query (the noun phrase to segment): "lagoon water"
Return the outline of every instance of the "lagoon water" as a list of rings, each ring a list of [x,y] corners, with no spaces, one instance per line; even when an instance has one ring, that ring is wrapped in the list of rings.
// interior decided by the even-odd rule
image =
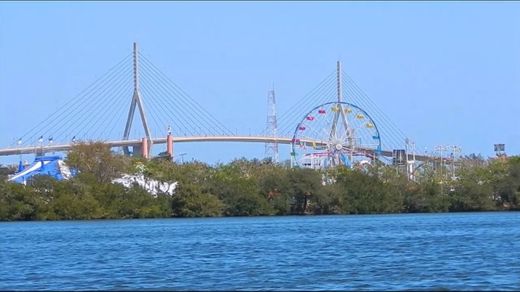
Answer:
[[[494,213],[467,213],[331,216],[253,217],[225,218],[73,221],[49,222],[0,222],[0,290],[136,290],[403,290],[520,290],[520,212],[498,212]]]

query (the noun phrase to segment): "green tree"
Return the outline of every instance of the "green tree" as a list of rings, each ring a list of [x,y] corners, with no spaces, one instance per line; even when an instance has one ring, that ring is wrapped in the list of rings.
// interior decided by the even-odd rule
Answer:
[[[259,190],[261,194],[267,201],[271,207],[274,214],[279,215],[288,215],[291,211],[291,204],[292,200],[290,192],[290,185],[288,175],[288,169],[284,167],[279,167],[272,165],[264,167],[263,171],[258,172],[256,175]]]
[[[172,203],[173,215],[180,217],[200,217],[221,216],[224,206],[224,204],[214,195],[201,191],[200,187],[194,184],[180,184],[176,194],[173,198]]]
[[[0,209],[0,215],[2,220],[35,220],[39,219],[39,214],[46,209],[46,203],[42,196],[29,187],[20,184],[10,183],[2,183],[0,190]]]
[[[493,174],[492,182],[494,187],[496,199],[501,208],[508,209],[515,209],[519,208],[520,198],[520,157],[515,156],[504,159],[498,159],[491,161],[489,166],[490,170]]]
[[[292,199],[291,206],[291,213],[296,214],[303,214],[310,213],[314,208],[313,204],[317,201],[316,199],[322,190],[322,177],[320,172],[311,169],[303,168],[288,169],[289,195]]]
[[[237,160],[228,165],[218,167],[211,180],[210,188],[210,192],[217,195],[221,201],[225,204],[224,215],[231,216],[241,216],[268,215],[274,212],[268,203],[267,198],[261,195],[257,178],[253,173],[256,167],[260,166],[259,161],[248,162],[244,160]]]
[[[493,180],[494,173],[490,171],[489,166],[481,164],[463,164],[461,168],[458,171],[458,177],[454,184],[453,192],[450,193],[451,205],[450,210],[455,211],[476,211],[493,210],[496,208],[494,199]]]
[[[77,170],[83,174],[83,178],[87,180],[91,183],[110,183],[115,178],[120,176],[120,174],[126,172],[130,164],[128,159],[121,155],[117,155],[112,153],[109,146],[100,142],[92,142],[88,143],[81,143],[73,146],[73,147],[67,156],[66,163],[72,168]]]

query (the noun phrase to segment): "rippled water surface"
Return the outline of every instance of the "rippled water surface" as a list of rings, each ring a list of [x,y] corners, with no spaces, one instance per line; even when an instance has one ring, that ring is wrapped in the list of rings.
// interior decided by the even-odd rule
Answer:
[[[434,290],[520,290],[520,213],[474,213],[282,217],[81,221],[43,222],[12,222],[0,223],[0,290],[25,289],[76,290],[80,289],[125,290],[133,289],[186,290],[385,290],[421,289]]]

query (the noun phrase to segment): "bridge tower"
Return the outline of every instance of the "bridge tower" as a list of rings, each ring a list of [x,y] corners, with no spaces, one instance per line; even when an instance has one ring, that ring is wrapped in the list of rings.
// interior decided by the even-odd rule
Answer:
[[[329,141],[333,139],[334,135],[335,135],[338,122],[341,122],[346,132],[346,136],[350,150],[349,153],[349,158],[352,163],[353,159],[353,155],[355,146],[355,140],[353,136],[352,130],[345,115],[344,107],[340,104],[338,104],[339,110],[335,114],[329,137]],[[340,62],[338,59],[336,69],[336,78],[337,102],[340,103],[345,102],[343,92],[343,85],[342,87],[343,82],[342,78],[343,76],[341,60]]]
[[[268,91],[268,104],[267,127],[267,134],[273,137],[277,137],[277,125],[276,102],[274,85],[272,90]],[[273,163],[279,163],[278,144],[275,140],[275,142],[265,144],[265,156],[270,158]]]
[[[342,78],[342,66],[341,61],[338,60],[337,63],[336,77],[337,85],[337,100],[338,102],[342,102],[344,101],[343,97]]]
[[[149,158],[152,143],[152,139],[150,129],[149,129],[146,115],[141,97],[140,86],[139,56],[138,46],[135,41],[133,44],[133,72],[134,90],[131,102],[127,120],[124,131],[123,140],[128,140],[134,117],[136,106],[138,107],[141,120],[146,136],[143,140],[142,146],[140,147],[140,151],[143,157]],[[126,156],[130,154],[129,147],[125,146],[123,150]],[[136,149],[137,150],[134,146],[134,153]]]

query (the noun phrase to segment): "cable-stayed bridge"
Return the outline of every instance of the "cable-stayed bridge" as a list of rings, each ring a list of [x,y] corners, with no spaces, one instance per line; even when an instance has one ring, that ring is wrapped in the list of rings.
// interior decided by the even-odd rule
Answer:
[[[16,144],[0,148],[0,156],[61,151],[66,151],[82,141],[101,141],[112,147],[120,147],[126,155],[140,155],[149,158],[153,145],[166,144],[166,153],[173,157],[173,145],[177,143],[198,142],[241,142],[266,143],[266,150],[275,162],[278,158],[278,144],[290,144],[292,164],[318,168],[343,164],[350,165],[375,159],[395,161],[397,155],[414,155],[404,161],[425,161],[431,157],[423,155],[415,155],[413,145],[391,120],[343,70],[339,61],[336,69],[280,116],[276,112],[274,90],[269,92],[267,126],[264,131],[251,135],[234,133],[159,69],[149,58],[142,54],[134,42],[134,50],[84,90],[19,137]]]

